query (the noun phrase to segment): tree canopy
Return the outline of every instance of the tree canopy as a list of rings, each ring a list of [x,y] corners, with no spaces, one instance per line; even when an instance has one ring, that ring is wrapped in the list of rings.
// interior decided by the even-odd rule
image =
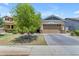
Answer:
[[[31,32],[34,32],[40,27],[41,23],[41,14],[39,13],[35,13],[35,12],[34,8],[29,4],[25,3],[23,4],[19,4],[16,6],[17,7],[12,10],[12,14],[14,22],[14,26],[15,24],[14,29],[18,32],[22,33],[29,32],[27,33]]]

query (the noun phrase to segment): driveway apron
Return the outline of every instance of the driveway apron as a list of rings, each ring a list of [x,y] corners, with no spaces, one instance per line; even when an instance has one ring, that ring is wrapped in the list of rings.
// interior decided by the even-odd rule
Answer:
[[[69,37],[63,36],[65,35],[58,34],[54,35],[56,34],[47,34],[49,35],[44,35],[46,41],[48,45],[48,47],[49,47],[52,54],[53,55],[79,55],[79,40],[74,39]]]

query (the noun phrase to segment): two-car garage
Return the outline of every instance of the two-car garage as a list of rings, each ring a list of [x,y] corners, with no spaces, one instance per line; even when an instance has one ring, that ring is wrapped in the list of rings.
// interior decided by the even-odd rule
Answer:
[[[63,19],[54,15],[52,15],[42,20],[42,24],[41,29],[43,33],[59,33],[64,32],[65,28],[64,30],[64,23]]]
[[[60,33],[61,31],[61,24],[43,24],[43,33]]]

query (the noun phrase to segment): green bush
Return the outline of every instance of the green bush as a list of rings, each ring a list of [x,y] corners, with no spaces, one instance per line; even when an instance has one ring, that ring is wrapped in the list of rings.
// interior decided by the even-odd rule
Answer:
[[[75,30],[75,33],[78,37],[79,35],[79,30]]]
[[[10,30],[6,32],[15,34],[18,33],[14,30]]]
[[[71,31],[71,35],[74,36],[74,35],[79,36],[79,30],[73,30],[75,31]]]
[[[6,32],[11,33],[12,33],[12,30],[6,30]]]
[[[18,33],[14,30],[11,32],[14,34]]]
[[[75,36],[76,34],[75,35],[74,31],[71,31],[71,36]]]

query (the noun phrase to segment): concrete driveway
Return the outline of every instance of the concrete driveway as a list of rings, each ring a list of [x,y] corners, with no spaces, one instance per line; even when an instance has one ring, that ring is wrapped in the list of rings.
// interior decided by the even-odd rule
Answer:
[[[76,39],[69,37],[66,36],[61,34],[47,34],[49,35],[44,35],[46,41],[48,45],[79,45],[79,40],[77,39]]]
[[[35,46],[32,50],[32,54],[30,55],[40,55],[45,56],[43,55],[54,56],[79,56],[79,39],[77,38],[73,38],[72,36],[60,34],[47,34],[45,35],[44,36],[46,41],[48,45],[46,46]]]
[[[77,39],[70,36],[68,36],[60,34],[47,34],[49,35],[44,35],[46,41],[50,50],[53,56],[54,55],[62,55],[66,56],[67,54],[67,56],[71,55],[76,56],[74,55],[79,55],[79,39],[77,37]]]

